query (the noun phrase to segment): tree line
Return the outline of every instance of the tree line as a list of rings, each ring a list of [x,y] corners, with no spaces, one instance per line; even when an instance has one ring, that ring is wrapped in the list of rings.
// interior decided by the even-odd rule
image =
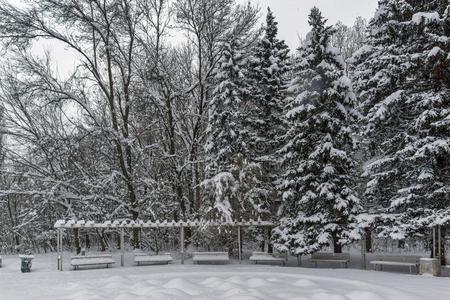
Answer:
[[[155,220],[217,219],[234,220],[257,218],[275,220],[279,225],[271,232],[275,249],[296,254],[309,254],[331,245],[337,253],[346,245],[361,238],[363,232],[396,239],[423,235],[436,218],[444,219],[449,217],[449,112],[450,16],[446,1],[380,0],[376,15],[368,24],[359,17],[351,28],[340,23],[330,26],[317,8],[312,9],[308,19],[311,31],[292,52],[278,36],[278,24],[269,8],[263,27],[259,25],[261,12],[250,4],[238,4],[231,0],[62,0],[40,0],[21,7],[0,2],[0,35],[5,55],[0,77],[2,156],[0,203],[0,241],[5,250],[31,243],[38,248],[52,248],[53,222],[61,218],[101,221],[106,219]],[[33,53],[33,46],[42,41],[63,45],[75,60],[75,65],[69,74],[58,74],[51,53],[38,56]],[[134,248],[141,245],[139,230],[135,230],[131,238]],[[173,43],[171,35],[176,31],[184,35],[182,42]],[[76,248],[80,249],[79,232],[75,231],[73,237]],[[97,231],[100,241],[105,233]]]

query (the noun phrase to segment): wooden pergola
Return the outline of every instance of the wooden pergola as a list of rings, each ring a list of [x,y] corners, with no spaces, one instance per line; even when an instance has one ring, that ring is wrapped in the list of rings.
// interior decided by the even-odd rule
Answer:
[[[181,263],[184,264],[185,256],[184,242],[185,238],[184,228],[205,227],[237,227],[238,241],[238,250],[239,262],[242,262],[241,227],[273,227],[277,226],[274,222],[258,220],[238,221],[225,222],[227,221],[200,221],[196,220],[192,221],[149,221],[145,222],[141,220],[135,221],[124,220],[106,221],[102,223],[91,221],[87,221],[81,220],[77,221],[73,220],[58,220],[54,225],[54,227],[57,231],[58,270],[63,271],[63,246],[62,239],[64,229],[71,229],[79,228],[90,229],[99,228],[106,229],[120,229],[120,242],[121,264],[122,268],[124,265],[124,256],[125,252],[124,247],[124,243],[125,229],[130,229],[139,228],[143,229],[148,228],[179,228],[180,230],[181,250]]]

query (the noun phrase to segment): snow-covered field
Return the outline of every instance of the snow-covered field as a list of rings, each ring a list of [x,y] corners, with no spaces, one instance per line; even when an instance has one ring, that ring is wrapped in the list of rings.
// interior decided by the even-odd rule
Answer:
[[[79,300],[190,299],[267,299],[336,300],[418,300],[422,299],[439,300],[450,300],[450,278],[439,278],[397,273],[369,271],[350,269],[307,268],[238,264],[234,262],[228,265],[192,265],[189,260],[186,265],[144,266],[136,267],[129,264],[123,268],[117,266],[110,269],[94,269],[71,271],[66,262],[66,271],[57,272],[55,255],[37,255],[34,262],[32,272],[27,274],[20,273],[18,257],[14,256],[4,257],[4,265],[0,270],[0,300],[46,300],[50,299]]]

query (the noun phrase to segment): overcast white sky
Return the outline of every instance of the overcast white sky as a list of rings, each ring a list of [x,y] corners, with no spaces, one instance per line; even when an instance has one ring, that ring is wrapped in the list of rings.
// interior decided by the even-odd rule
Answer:
[[[307,17],[312,7],[317,6],[322,12],[324,17],[328,19],[330,24],[334,24],[340,20],[347,25],[351,25],[358,16],[368,19],[372,18],[377,7],[378,0],[250,0],[254,3],[257,3],[265,16],[266,8],[269,6],[275,14],[279,24],[280,37],[286,40],[287,44],[292,48],[298,47],[298,36],[305,36],[309,30],[309,26],[307,22]],[[239,2],[246,2],[246,0],[242,0]]]
[[[274,13],[279,24],[279,34],[280,38],[285,40],[292,50],[298,47],[298,37],[304,37],[310,30],[307,17],[312,7],[317,6],[322,12],[324,17],[328,19],[329,25],[334,24],[339,20],[348,25],[352,24],[358,15],[370,20],[373,16],[379,0],[250,0],[253,3],[259,6],[261,10],[261,21],[264,22],[267,9],[269,6]],[[35,51],[41,52],[43,48],[50,50],[52,54],[56,59],[57,65],[57,69],[63,73],[73,68],[74,64],[74,58],[59,45],[45,43],[37,46]],[[13,3],[18,4],[25,0],[8,0]],[[237,2],[245,3],[249,0],[237,0]]]

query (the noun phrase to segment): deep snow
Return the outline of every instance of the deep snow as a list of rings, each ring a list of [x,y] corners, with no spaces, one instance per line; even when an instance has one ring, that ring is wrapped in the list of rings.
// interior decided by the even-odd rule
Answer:
[[[55,254],[37,255],[31,273],[25,274],[20,273],[19,260],[16,256],[3,257],[4,264],[0,271],[0,300],[45,300],[49,299],[86,300],[183,299],[275,299],[328,300],[417,300],[421,299],[450,300],[450,278],[439,278],[388,272],[365,271],[352,269],[306,268],[239,264],[235,261],[228,265],[194,265],[188,260],[185,265],[176,264],[160,266],[131,266],[128,256],[127,267],[121,268],[116,256],[117,265],[111,269],[91,269],[72,271],[65,260],[65,271],[59,273],[56,269]]]

